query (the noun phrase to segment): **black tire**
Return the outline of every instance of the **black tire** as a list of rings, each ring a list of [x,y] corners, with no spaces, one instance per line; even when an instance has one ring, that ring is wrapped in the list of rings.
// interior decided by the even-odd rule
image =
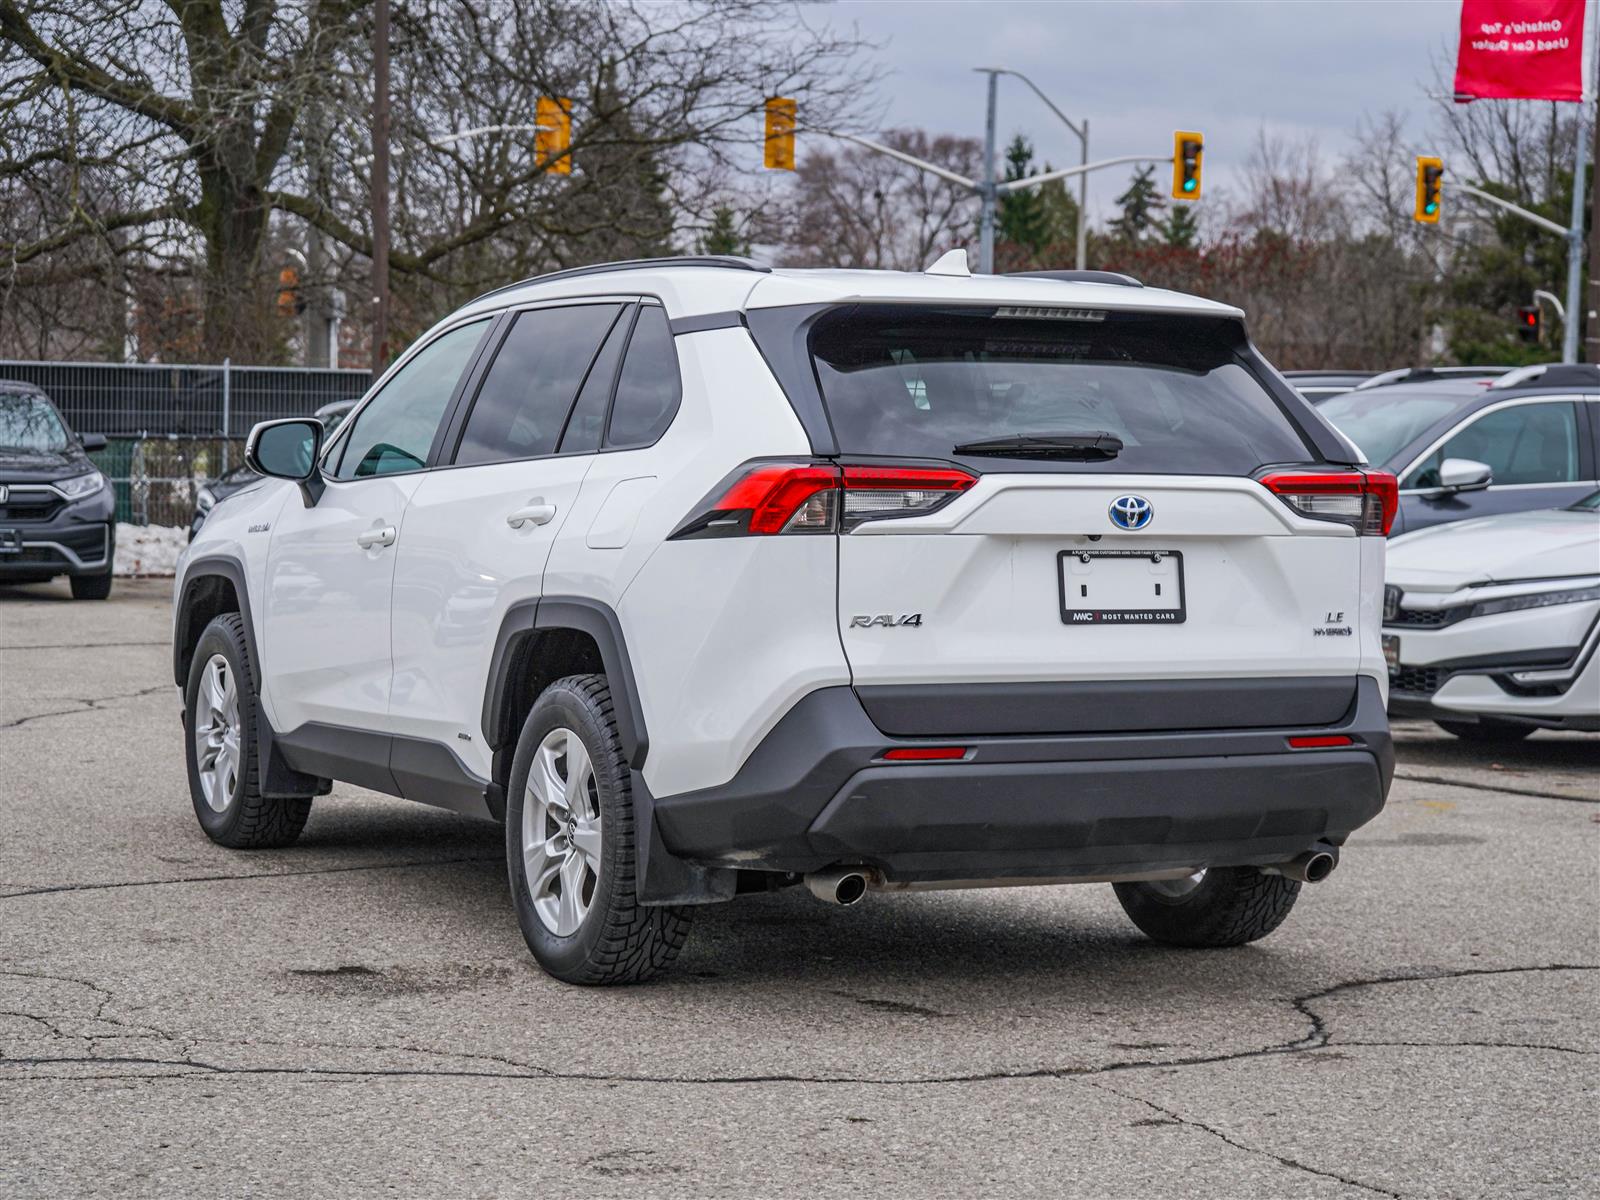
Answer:
[[[685,942],[691,921],[690,908],[640,905],[637,900],[634,822],[630,776],[617,729],[612,701],[604,675],[567,676],[551,684],[537,699],[520,733],[509,779],[505,820],[508,873],[517,919],[528,946],[541,967],[557,979],[580,985],[637,984],[669,966]],[[536,908],[523,850],[524,813],[528,805],[528,781],[538,752],[545,739],[563,729],[579,738],[592,766],[593,790],[586,792],[583,803],[596,806],[601,834],[598,875],[585,877],[589,905],[576,929],[563,937],[546,925]]]
[[[1274,931],[1287,918],[1301,889],[1300,882],[1277,875],[1267,875],[1253,868],[1211,868],[1191,891],[1177,897],[1151,883],[1114,883],[1115,892],[1127,915],[1141,931],[1154,940],[1178,946],[1204,948],[1237,946],[1258,940]]]
[[[75,575],[70,577],[71,594],[75,600],[103,600],[108,598],[112,590],[113,574],[108,569],[105,573],[94,575]]]
[[[1481,744],[1512,744],[1524,740],[1534,732],[1534,726],[1484,719],[1477,722],[1444,720],[1434,722],[1444,731],[1465,742]]]
[[[192,803],[201,828],[216,844],[235,849],[285,848],[296,840],[306,824],[311,806],[311,797],[270,797],[260,794],[257,752],[257,713],[255,680],[242,618],[238,613],[225,613],[213,619],[203,631],[196,648],[185,690],[186,761]],[[231,673],[238,700],[238,761],[235,781],[220,811],[212,806],[202,785],[196,726],[201,717],[200,689],[208,665],[218,655]]]

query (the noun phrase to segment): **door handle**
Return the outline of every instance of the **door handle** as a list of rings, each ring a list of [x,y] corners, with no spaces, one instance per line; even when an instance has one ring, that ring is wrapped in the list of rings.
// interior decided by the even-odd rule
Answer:
[[[364,549],[370,549],[376,547],[386,547],[392,545],[396,539],[397,529],[392,525],[368,530],[358,534],[356,539],[358,546]]]
[[[541,502],[533,502],[509,514],[506,519],[508,525],[515,529],[522,529],[526,524],[545,525],[553,519],[557,510],[555,505]]]

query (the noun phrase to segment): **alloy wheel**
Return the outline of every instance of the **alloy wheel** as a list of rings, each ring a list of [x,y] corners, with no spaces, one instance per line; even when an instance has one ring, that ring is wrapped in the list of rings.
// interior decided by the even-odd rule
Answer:
[[[209,807],[219,814],[227,809],[236,791],[241,767],[241,726],[238,691],[231,665],[222,654],[213,654],[205,666],[197,692],[194,731],[195,754],[201,790]]]
[[[564,938],[578,932],[593,903],[600,882],[602,835],[598,788],[590,755],[576,732],[563,727],[551,731],[540,743],[530,768],[523,807],[522,836],[525,876],[535,911],[547,931]]]

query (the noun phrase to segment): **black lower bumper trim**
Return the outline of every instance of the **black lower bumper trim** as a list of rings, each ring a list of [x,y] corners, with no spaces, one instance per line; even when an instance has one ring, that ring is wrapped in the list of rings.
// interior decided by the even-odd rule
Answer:
[[[809,872],[842,861],[871,863],[896,881],[1096,875],[1184,866],[1264,864],[1288,859],[1321,839],[1337,844],[1381,810],[1393,772],[1392,744],[1376,681],[1362,676],[1340,719],[1317,726],[1066,736],[961,739],[970,749],[964,762],[912,764],[883,762],[885,749],[915,743],[880,732],[850,688],[827,688],[808,695],[776,725],[728,785],[654,800],[654,816],[667,852],[702,866]],[[1347,748],[1291,751],[1285,738],[1300,733],[1345,734],[1353,740]]]

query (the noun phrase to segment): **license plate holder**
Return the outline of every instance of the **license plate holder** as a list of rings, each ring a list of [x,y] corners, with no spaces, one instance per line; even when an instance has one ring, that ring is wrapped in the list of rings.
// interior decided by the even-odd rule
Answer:
[[[1058,584],[1062,622],[1068,625],[1131,624],[1177,624],[1186,621],[1186,600],[1182,552],[1165,550],[1097,549],[1058,552]]]

